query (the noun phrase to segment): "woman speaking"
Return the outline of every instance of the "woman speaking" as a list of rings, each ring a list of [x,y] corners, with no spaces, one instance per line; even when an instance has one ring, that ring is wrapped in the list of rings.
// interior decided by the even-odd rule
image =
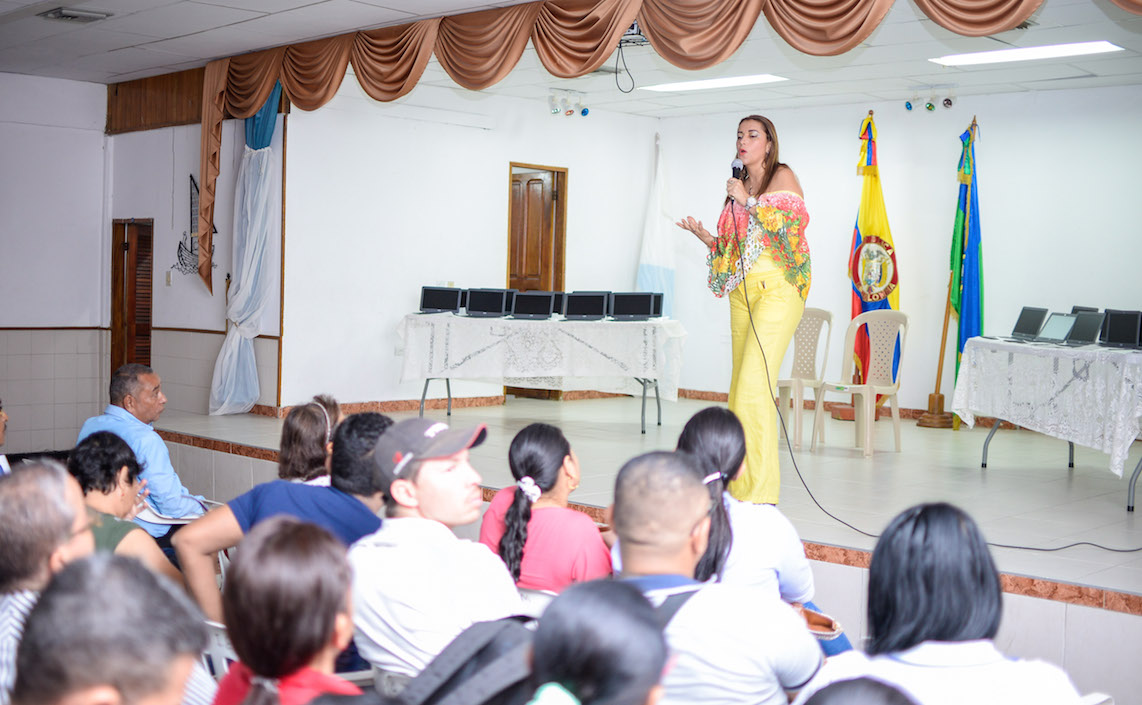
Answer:
[[[775,385],[785,352],[802,315],[810,284],[810,255],[804,232],[809,220],[800,185],[791,168],[779,161],[777,133],[770,119],[753,114],[739,121],[734,177],[726,181],[726,201],[718,221],[716,238],[691,216],[676,224],[694,234],[708,247],[709,287],[718,298],[729,294],[733,360],[728,406],[742,422],[748,442],[745,469],[729,486],[730,494],[742,501],[777,504],[779,498],[780,480],[775,395]]]

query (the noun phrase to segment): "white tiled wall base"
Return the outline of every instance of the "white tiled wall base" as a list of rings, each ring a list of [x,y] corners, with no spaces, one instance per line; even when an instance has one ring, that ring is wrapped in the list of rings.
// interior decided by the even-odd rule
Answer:
[[[1142,652],[1142,616],[1049,600],[1005,593],[1003,620],[995,641],[1002,652],[1013,657],[1044,660],[1062,667],[1070,676],[1080,693],[1102,692],[1114,697],[1116,705],[1142,705],[1142,674],[1137,659]],[[815,604],[841,622],[854,646],[863,645],[867,634],[866,616],[868,570],[818,561],[810,561],[816,582]]]
[[[109,331],[96,329],[23,329],[19,330],[0,330],[0,398],[10,418],[6,442],[0,453],[16,453],[69,449],[74,445],[80,426],[89,417],[101,413],[107,398],[109,355]]]
[[[225,335],[221,334],[198,332],[155,330],[152,334],[152,366],[161,376],[169,408],[199,414],[207,414],[214,367]],[[277,406],[277,340],[254,338],[254,349],[259,381],[260,395],[257,404]]]
[[[254,485],[277,479],[277,462],[264,460],[219,451],[215,451],[167,441],[167,445],[173,464],[183,483],[191,492],[219,502],[226,502],[251,489]]]

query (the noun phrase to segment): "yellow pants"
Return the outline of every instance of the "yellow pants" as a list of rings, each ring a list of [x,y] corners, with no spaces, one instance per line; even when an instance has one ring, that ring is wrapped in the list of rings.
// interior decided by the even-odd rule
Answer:
[[[739,500],[756,503],[777,503],[779,499],[780,477],[776,407],[774,400],[777,379],[783,358],[803,313],[804,303],[797,289],[786,281],[781,270],[773,266],[766,254],[762,254],[751,271],[740,286],[729,295],[730,304],[733,362],[728,405],[743,424],[747,450],[745,468],[729,486],[730,493]],[[750,311],[757,334],[756,340],[750,321]]]

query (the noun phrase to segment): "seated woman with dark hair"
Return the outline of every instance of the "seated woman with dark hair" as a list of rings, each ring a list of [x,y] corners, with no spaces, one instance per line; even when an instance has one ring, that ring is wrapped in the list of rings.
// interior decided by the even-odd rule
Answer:
[[[586,515],[568,507],[568,497],[580,482],[579,461],[559,428],[541,423],[533,423],[519,432],[512,441],[509,451],[509,467],[518,484],[500,490],[493,499],[483,518],[478,539],[502,558],[519,588],[558,592],[572,583],[609,576],[612,572],[610,555],[595,523]]]
[[[661,680],[667,657],[667,647],[656,611],[634,586],[624,582],[599,580],[569,587],[551,602],[539,621],[533,644],[533,679],[538,688],[531,705],[603,705],[655,705],[662,693]]]
[[[330,483],[330,463],[333,433],[342,416],[340,406],[336,400],[327,395],[316,395],[312,402],[291,408],[283,423],[279,452],[279,479],[327,487]]]
[[[896,686],[923,705],[1034,703],[1038,705],[1076,705],[1082,700],[1064,670],[1046,662],[1014,659],[1003,655],[993,644],[1002,617],[1002,592],[998,573],[979,527],[965,512],[945,502],[912,506],[893,519],[876,544],[869,569],[868,604],[869,638],[866,655],[855,651],[830,659],[795,701],[800,704],[830,683],[864,675]]]
[[[166,556],[155,540],[142,528],[130,520],[138,513],[145,490],[138,477],[142,470],[131,448],[119,436],[102,430],[84,438],[72,451],[68,460],[68,470],[76,479],[83,490],[85,503],[93,513],[92,530],[97,551],[134,557],[152,570],[182,584],[182,575]]]
[[[350,604],[351,571],[345,546],[327,530],[291,517],[281,516],[262,521],[246,535],[227,571],[223,594],[223,611],[230,641],[238,658],[220,683],[213,705],[301,705],[324,693],[359,695],[361,689],[333,674],[336,656],[348,645],[354,632]]]

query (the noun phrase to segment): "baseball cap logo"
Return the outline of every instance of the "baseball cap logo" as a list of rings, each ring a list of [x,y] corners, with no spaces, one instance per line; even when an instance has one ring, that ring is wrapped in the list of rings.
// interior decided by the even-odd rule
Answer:
[[[424,437],[433,438],[441,432],[447,430],[448,426],[443,423],[436,423],[425,430]]]

